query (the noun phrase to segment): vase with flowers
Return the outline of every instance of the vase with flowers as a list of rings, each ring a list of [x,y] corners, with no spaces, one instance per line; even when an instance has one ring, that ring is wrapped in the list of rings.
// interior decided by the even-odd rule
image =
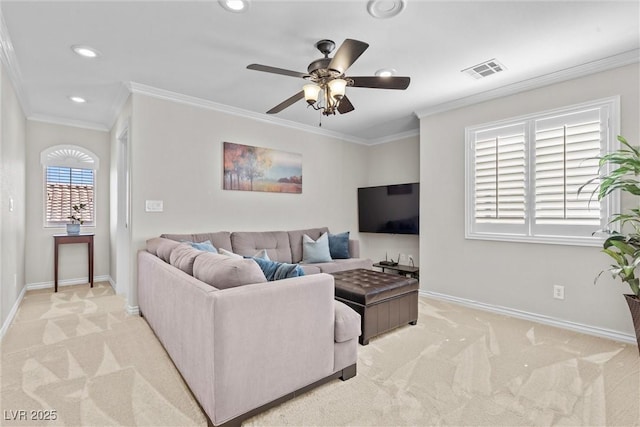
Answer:
[[[85,203],[80,203],[72,206],[73,213],[67,217],[71,222],[66,225],[67,230],[67,234],[72,235],[76,235],[80,233],[80,226],[85,222],[82,216],[82,212],[89,206]]]

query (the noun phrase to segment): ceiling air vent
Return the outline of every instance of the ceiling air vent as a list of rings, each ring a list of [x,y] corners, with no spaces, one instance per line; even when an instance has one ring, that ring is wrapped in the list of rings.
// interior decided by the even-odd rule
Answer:
[[[476,79],[482,78],[504,71],[505,67],[499,62],[495,58],[490,60],[489,60],[465,69],[460,71]]]

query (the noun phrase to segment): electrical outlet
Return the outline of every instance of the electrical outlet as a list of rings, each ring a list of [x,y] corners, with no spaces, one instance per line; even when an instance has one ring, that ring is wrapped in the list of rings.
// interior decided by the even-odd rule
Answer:
[[[564,286],[558,285],[554,285],[553,290],[553,297],[556,299],[564,300]]]

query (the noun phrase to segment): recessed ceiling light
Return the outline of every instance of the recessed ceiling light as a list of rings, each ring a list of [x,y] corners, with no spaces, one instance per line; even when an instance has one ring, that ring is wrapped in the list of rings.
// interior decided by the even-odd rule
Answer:
[[[70,96],[69,99],[75,103],[82,104],[82,103],[86,103],[86,99],[83,98],[78,96]]]
[[[392,76],[396,74],[396,70],[392,68],[382,68],[384,69],[380,69],[375,72],[375,75],[381,77],[388,77]]]
[[[249,6],[249,0],[218,0],[219,3],[225,10],[233,12],[239,13],[243,12],[247,10]]]
[[[367,10],[370,15],[376,18],[385,19],[394,17],[401,13],[404,9],[406,5],[406,0],[370,0],[367,4]]]
[[[99,55],[98,51],[88,46],[75,45],[71,47],[74,52],[78,55],[87,58],[94,58],[98,56],[100,56]]]

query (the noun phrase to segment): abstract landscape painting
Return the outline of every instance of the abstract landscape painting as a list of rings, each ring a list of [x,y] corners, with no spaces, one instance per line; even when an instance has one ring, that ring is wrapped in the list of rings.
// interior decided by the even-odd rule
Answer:
[[[259,147],[224,142],[224,170],[223,189],[230,190],[292,193],[302,193],[302,155],[288,152]]]

